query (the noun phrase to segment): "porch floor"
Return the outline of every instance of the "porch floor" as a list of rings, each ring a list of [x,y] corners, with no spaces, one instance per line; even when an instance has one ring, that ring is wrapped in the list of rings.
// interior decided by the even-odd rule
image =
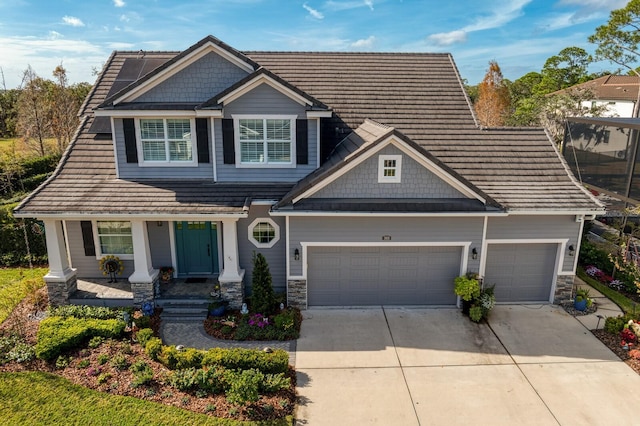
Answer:
[[[74,300],[75,304],[77,300],[96,299],[129,299],[133,300],[133,296],[130,284],[126,278],[121,278],[115,283],[109,283],[109,279],[96,278],[94,279],[77,279],[77,291],[72,294],[70,298]],[[217,279],[209,277],[202,282],[194,283],[186,282],[188,279],[182,278],[173,279],[168,283],[160,283],[160,294],[159,298],[163,299],[172,298],[190,298],[197,299],[208,298],[214,289]]]

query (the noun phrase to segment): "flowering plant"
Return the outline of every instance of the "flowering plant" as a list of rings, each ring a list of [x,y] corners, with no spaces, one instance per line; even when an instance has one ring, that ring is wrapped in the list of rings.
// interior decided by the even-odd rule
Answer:
[[[252,326],[257,326],[255,327],[263,328],[268,325],[269,325],[269,318],[264,316],[260,313],[256,313],[251,315],[248,321],[248,324]]]
[[[122,274],[124,270],[124,266],[123,263],[119,257],[111,255],[108,255],[101,258],[99,264],[99,268],[105,276],[109,274]]]

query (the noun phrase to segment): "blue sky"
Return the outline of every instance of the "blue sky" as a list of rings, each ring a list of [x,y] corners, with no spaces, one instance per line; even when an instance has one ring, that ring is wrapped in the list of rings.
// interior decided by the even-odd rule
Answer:
[[[486,72],[489,60],[497,60],[505,77],[513,80],[530,71],[539,71],[547,58],[570,46],[580,46],[591,52],[595,49],[586,41],[598,25],[606,23],[611,10],[624,7],[628,0],[423,0],[175,0],[0,0],[0,66],[3,70],[7,88],[18,87],[23,70],[30,64],[40,76],[50,78],[54,68],[61,63],[66,67],[71,82],[95,81],[92,70],[101,67],[113,50],[183,50],[210,34],[240,50],[286,50],[425,52],[451,52],[462,76],[472,84],[478,83]],[[595,65],[592,70],[615,69],[608,62]]]

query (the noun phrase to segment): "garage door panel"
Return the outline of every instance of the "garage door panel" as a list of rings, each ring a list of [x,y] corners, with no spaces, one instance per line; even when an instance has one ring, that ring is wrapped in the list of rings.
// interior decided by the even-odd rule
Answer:
[[[545,302],[549,300],[554,276],[557,248],[558,244],[528,244],[490,244],[487,249],[487,258],[484,278],[487,285],[495,285],[495,294],[497,302]]]
[[[397,247],[342,247],[332,250],[318,250],[311,246],[308,251],[308,305],[413,305],[417,304],[452,305],[456,304],[456,297],[453,291],[453,279],[460,274],[461,247]],[[331,266],[341,272],[329,274],[326,269],[328,264],[323,258],[338,255],[342,258],[341,262],[332,261]],[[341,289],[338,295],[335,290],[336,286]],[[340,277],[339,282],[334,281],[336,276]]]

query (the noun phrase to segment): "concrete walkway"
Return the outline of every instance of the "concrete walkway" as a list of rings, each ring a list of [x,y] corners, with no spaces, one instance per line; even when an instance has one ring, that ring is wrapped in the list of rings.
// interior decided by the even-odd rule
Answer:
[[[600,328],[604,327],[604,322],[606,318],[619,316],[623,313],[619,307],[597,290],[587,284],[582,280],[576,276],[575,281],[578,288],[584,288],[589,290],[589,296],[593,299],[597,306],[596,312],[588,315],[574,317],[589,330]]]
[[[496,425],[621,425],[638,423],[634,404],[625,402],[640,385],[640,377],[594,337],[583,325],[556,305],[500,305],[495,308],[488,324],[474,324],[456,309],[408,308],[337,309],[314,309],[306,311],[297,348],[298,424],[323,425],[348,424],[423,425],[487,424]]]

